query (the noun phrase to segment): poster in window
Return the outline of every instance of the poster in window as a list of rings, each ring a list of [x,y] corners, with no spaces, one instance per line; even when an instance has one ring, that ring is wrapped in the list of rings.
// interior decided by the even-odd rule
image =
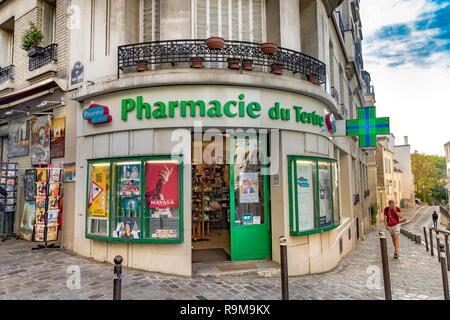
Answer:
[[[15,120],[10,122],[9,127],[8,153],[8,158],[27,156],[29,153],[29,138],[30,134],[29,129],[29,122],[25,120]]]
[[[240,195],[240,203],[259,203],[259,173],[242,173],[239,175]]]
[[[31,155],[32,165],[46,165],[50,163],[50,149],[51,123],[51,119],[50,115],[38,117],[37,119],[31,120]]]
[[[51,125],[51,158],[63,158],[65,154],[65,130],[66,120],[65,116],[60,118],[56,118],[52,120]]]
[[[314,229],[314,214],[315,210],[314,205],[314,194],[313,171],[313,164],[308,162],[297,162],[297,183],[298,211],[299,231],[306,231]]]
[[[21,223],[19,235],[22,240],[28,241],[32,241],[33,234],[35,221],[35,202],[33,201],[25,201],[24,205],[24,209],[21,221]]]
[[[93,165],[91,172],[91,180],[89,188],[88,211],[88,217],[100,217],[104,218],[109,216],[109,196],[108,198],[109,190],[109,181],[110,165]]]
[[[122,217],[136,218],[140,217],[140,199],[138,198],[125,198],[123,199],[122,200]]]
[[[320,226],[321,228],[329,226],[333,224],[332,217],[332,204],[331,185],[331,181],[330,164],[320,164],[319,167],[319,193],[320,215]]]
[[[120,169],[119,195],[123,196],[140,196],[140,179],[141,177],[140,164],[126,164],[119,167]]]
[[[146,167],[146,206],[149,208],[179,208],[179,167],[178,163],[170,162],[147,162]]]

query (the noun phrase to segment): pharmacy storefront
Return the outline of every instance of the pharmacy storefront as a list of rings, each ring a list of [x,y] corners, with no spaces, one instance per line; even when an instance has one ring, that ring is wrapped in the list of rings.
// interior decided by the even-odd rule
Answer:
[[[278,261],[279,236],[286,235],[290,247],[291,274],[310,273],[311,242],[323,241],[323,235],[336,230],[340,226],[338,152],[331,139],[335,121],[323,103],[308,96],[272,89],[217,85],[189,85],[134,89],[98,96],[81,101],[78,114],[77,163],[77,201],[75,223],[75,251],[100,261],[111,262],[115,255],[123,255],[125,266],[152,271],[190,276],[194,264],[227,261],[271,260]],[[321,263],[337,265],[339,252],[330,234],[328,245],[321,245]],[[323,255],[327,255],[328,262],[323,262]]]

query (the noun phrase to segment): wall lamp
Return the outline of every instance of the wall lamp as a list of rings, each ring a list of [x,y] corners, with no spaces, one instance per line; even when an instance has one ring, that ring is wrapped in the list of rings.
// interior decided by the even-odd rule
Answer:
[[[61,97],[59,101],[42,101],[38,106],[37,104],[37,108],[42,108],[46,107],[50,104],[53,105],[57,105],[61,106],[65,105],[64,97]]]

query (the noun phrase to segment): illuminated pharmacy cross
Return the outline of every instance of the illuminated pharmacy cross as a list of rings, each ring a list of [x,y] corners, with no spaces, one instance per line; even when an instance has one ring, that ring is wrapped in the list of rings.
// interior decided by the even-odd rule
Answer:
[[[365,107],[358,109],[358,120],[347,120],[346,127],[347,132],[347,136],[359,136],[360,147],[376,147],[376,136],[383,134],[390,134],[390,123],[389,118],[376,118],[376,107]]]

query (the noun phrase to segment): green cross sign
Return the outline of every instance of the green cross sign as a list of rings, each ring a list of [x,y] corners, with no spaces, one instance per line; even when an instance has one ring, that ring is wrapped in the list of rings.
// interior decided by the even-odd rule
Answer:
[[[358,108],[358,120],[347,120],[346,125],[347,136],[359,136],[359,143],[361,148],[370,147],[376,147],[376,136],[383,134],[390,134],[390,122],[389,118],[376,118],[376,107],[364,107],[362,108]]]

